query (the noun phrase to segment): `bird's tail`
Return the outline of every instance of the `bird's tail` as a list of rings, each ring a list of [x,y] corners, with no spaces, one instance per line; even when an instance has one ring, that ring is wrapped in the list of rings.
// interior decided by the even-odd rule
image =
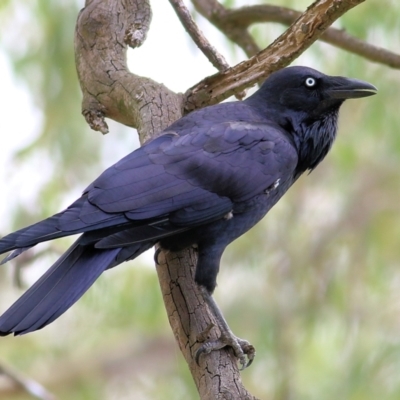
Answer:
[[[0,254],[13,250],[15,250],[1,262],[0,265],[5,263],[14,258],[26,250],[40,242],[53,239],[59,237],[68,235],[68,233],[64,233],[55,228],[59,213],[49,218],[9,234],[0,239]]]
[[[96,249],[93,245],[81,246],[79,238],[61,258],[57,260],[51,268],[0,317],[0,336],[5,336],[12,333],[19,335],[34,331],[42,328],[56,319],[75,303],[89,288],[100,275],[104,271],[115,264],[121,249]],[[132,251],[137,254],[142,251]]]
[[[87,196],[84,195],[73,203],[66,209],[48,218],[9,234],[0,239],[0,254],[14,250],[11,254],[6,257],[0,264],[3,264],[19,255],[23,252],[39,243],[62,237],[84,232],[99,230],[104,234],[116,227],[127,222],[127,220],[123,214],[116,214],[110,215],[102,212],[87,201]],[[86,215],[83,219],[81,214]]]

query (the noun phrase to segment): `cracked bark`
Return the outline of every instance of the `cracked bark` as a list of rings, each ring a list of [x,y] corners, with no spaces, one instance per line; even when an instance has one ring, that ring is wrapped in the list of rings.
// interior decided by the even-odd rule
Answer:
[[[151,21],[151,10],[148,0],[87,0],[78,17],[75,33],[75,54],[78,76],[83,95],[82,112],[92,129],[107,133],[109,129],[103,117],[107,117],[128,126],[137,128],[142,142],[147,140],[165,128],[173,121],[181,117],[182,113],[182,98],[164,86],[148,78],[138,76],[129,72],[126,63],[126,50],[128,45],[133,48],[138,47],[144,42]]]
[[[149,26],[151,11],[147,0],[116,1],[112,0],[92,0],[86,2],[85,7],[78,16],[75,39],[75,51],[78,74],[83,94],[82,112],[91,127],[104,133],[108,131],[104,118],[108,117],[129,126],[136,127],[142,143],[158,133],[182,116],[182,95],[174,93],[164,86],[147,78],[137,76],[129,72],[126,65],[126,48],[132,43],[126,43],[127,36],[144,38]],[[214,317],[209,313],[193,280],[196,255],[190,250],[174,254],[160,255],[160,264],[157,268],[161,288],[169,319],[174,335],[191,371],[201,399],[222,399],[226,398],[255,399],[243,387],[235,359],[229,351],[220,351],[202,359],[200,368],[194,361],[193,354],[196,349],[197,335],[206,329]],[[127,32],[137,31],[138,25],[141,32],[127,35]],[[215,330],[210,336],[216,338]],[[141,45],[140,41],[133,46]],[[138,17],[140,24],[135,21]]]
[[[160,132],[177,119],[186,111],[218,102],[232,94],[236,93],[266,77],[270,72],[287,65],[318,38],[326,28],[345,12],[365,0],[321,0],[315,3],[279,38],[268,48],[252,59],[204,80],[186,93],[185,97],[148,78],[138,76],[127,70],[126,59],[127,46],[138,47],[144,42],[150,24],[151,12],[148,0],[86,0],[85,8],[78,15],[75,38],[75,52],[78,75],[83,94],[82,111],[90,127],[103,133],[109,132],[104,117],[113,119],[128,126],[137,128],[142,143]],[[201,358],[199,367],[195,362],[194,355],[198,345],[198,339],[211,323],[216,323],[205,305],[193,278],[196,255],[193,249],[177,253],[160,253],[157,271],[170,325],[184,357],[190,369],[201,399],[255,399],[242,385],[236,361],[229,349],[220,350]],[[210,339],[215,339],[219,333],[216,328],[210,331]]]

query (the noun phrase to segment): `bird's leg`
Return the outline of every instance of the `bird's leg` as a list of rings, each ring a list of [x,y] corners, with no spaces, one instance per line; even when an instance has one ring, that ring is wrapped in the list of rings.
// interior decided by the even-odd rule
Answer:
[[[203,297],[209,309],[213,314],[216,320],[221,333],[220,337],[216,340],[205,341],[196,352],[195,359],[197,363],[199,363],[199,359],[202,354],[208,354],[215,350],[218,350],[228,346],[232,347],[235,355],[239,360],[242,370],[250,366],[254,359],[255,355],[255,348],[247,341],[239,338],[235,336],[229,327],[219,308],[211,294],[205,287],[201,286],[200,287]],[[208,332],[212,327],[212,326],[207,328]]]

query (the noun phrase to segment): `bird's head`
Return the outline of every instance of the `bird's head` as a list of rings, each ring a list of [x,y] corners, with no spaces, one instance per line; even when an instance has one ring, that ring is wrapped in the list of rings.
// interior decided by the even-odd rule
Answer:
[[[369,83],[360,80],[337,76],[329,76],[308,67],[295,66],[286,68],[271,74],[258,91],[246,100],[250,105],[258,109],[265,118],[276,123],[291,137],[299,155],[299,171],[311,170],[322,161],[329,150],[336,136],[338,111],[342,103],[348,99],[370,96],[377,93],[376,87]]]
[[[359,98],[373,95],[377,93],[376,87],[369,83],[360,80],[337,76],[329,76],[322,73],[311,68],[299,66],[295,66],[282,69],[270,75],[264,83],[257,93],[257,97],[261,96],[264,100],[268,108],[275,108],[280,112],[285,111],[304,114],[312,118],[317,118],[332,110],[338,110],[340,106],[346,99]]]

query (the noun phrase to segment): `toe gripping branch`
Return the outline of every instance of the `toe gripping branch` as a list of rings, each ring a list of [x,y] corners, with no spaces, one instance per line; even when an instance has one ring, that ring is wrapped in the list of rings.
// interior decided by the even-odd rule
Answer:
[[[210,331],[214,326],[214,324],[210,324],[198,337],[198,341],[203,343],[196,352],[195,357],[195,362],[199,365],[200,356],[204,354],[209,354],[213,351],[221,349],[228,346],[232,348],[235,356],[237,357],[241,366],[240,370],[243,370],[251,365],[255,357],[255,348],[247,341],[236,337],[230,329],[219,308],[212,296],[204,287],[201,287],[202,295],[210,310],[214,315],[221,333],[220,337],[216,340],[206,340]]]

